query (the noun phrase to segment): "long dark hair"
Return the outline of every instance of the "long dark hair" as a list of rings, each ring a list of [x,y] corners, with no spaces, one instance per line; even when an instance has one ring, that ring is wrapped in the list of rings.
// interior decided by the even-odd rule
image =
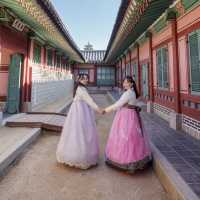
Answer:
[[[81,80],[85,79],[86,76],[88,79],[88,74],[79,74],[76,79],[75,82],[74,86],[73,97],[75,97],[78,86],[81,86],[86,88],[86,86],[80,82]]]
[[[135,92],[136,96],[137,99],[139,96],[139,92],[138,92],[136,84],[134,80],[131,76],[126,76],[124,80],[126,80],[133,85],[130,87],[133,88]]]

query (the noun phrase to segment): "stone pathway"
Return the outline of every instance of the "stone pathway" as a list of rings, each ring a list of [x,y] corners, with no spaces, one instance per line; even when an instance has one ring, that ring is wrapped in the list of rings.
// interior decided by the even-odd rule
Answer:
[[[153,114],[142,113],[144,123],[146,128],[149,132],[153,143],[166,158],[169,162],[193,191],[194,191],[200,199],[200,141],[195,139],[188,135],[187,135],[181,131],[176,131],[172,129],[168,126],[168,123],[157,116]]]
[[[44,133],[35,144],[31,146],[24,155],[24,156],[17,164],[0,182],[0,199],[5,200],[19,199],[20,200],[42,200],[40,199],[55,200],[122,200],[169,200],[167,196],[151,168],[141,172],[139,172],[133,175],[129,175],[109,168],[104,164],[104,149],[106,141],[113,117],[113,114],[109,114],[104,116],[97,115],[97,124],[99,132],[101,153],[98,167],[85,171],[69,168],[56,162],[55,153],[59,137],[55,135]],[[96,100],[99,105],[104,106],[109,105],[105,95],[94,95]]]

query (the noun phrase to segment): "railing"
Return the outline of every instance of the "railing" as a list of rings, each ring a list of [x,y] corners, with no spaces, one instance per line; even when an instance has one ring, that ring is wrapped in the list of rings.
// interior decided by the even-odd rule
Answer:
[[[9,67],[8,63],[7,65],[4,65],[0,64],[0,72],[8,72],[9,68]]]
[[[175,104],[174,103],[175,99],[174,98],[174,93],[172,92],[160,90],[155,89],[157,90],[154,90],[154,94],[155,102],[167,107],[168,107],[172,109],[174,109]]]
[[[193,96],[186,94],[181,94],[181,107],[182,113],[186,115],[194,118],[200,121],[200,96]]]

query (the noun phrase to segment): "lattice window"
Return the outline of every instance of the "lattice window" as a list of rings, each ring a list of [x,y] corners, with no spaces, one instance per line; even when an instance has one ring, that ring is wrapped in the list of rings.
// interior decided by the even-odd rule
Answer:
[[[79,69],[79,74],[85,74],[89,75],[89,70],[87,69]]]
[[[190,65],[190,81],[191,90],[192,92],[200,94],[200,29],[189,34],[189,47]]]
[[[138,67],[137,63],[134,63],[133,66],[133,77],[135,81],[136,83],[138,79]]]
[[[34,45],[33,58],[33,62],[39,64],[41,63],[41,46],[40,45],[35,43]]]
[[[157,83],[159,88],[164,89],[168,88],[169,84],[167,83],[169,83],[168,78],[168,51],[167,47],[163,47],[158,49],[156,54],[157,58],[157,77],[158,83]]]
[[[60,55],[56,55],[56,65],[58,68],[61,67],[61,56]]]
[[[48,49],[47,52],[47,64],[48,66],[52,66],[53,64],[53,53],[51,49]]]
[[[126,75],[129,75],[130,77],[131,73],[131,66],[129,62],[127,65],[126,63]]]
[[[114,85],[115,83],[115,69],[112,67],[98,67],[97,72],[97,84],[100,85]]]

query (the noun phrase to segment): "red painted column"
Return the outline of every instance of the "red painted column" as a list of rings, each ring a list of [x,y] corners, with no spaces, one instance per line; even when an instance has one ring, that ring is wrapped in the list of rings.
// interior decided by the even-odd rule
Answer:
[[[48,67],[47,66],[47,50],[45,46],[44,48],[44,68]]]
[[[115,88],[117,85],[117,81],[118,83],[117,78],[117,69],[118,71],[117,66],[117,62],[115,65]]]
[[[27,68],[27,72],[26,76],[27,84],[26,101],[28,102],[31,102],[31,98],[32,86],[32,66],[30,66],[30,62],[29,61]],[[32,39],[30,42],[28,57],[28,60],[33,60],[33,56],[34,42]]]
[[[53,54],[54,61],[53,64],[53,69],[55,72],[57,68],[56,67],[56,51],[54,49]]]
[[[173,65],[174,83],[174,87],[175,105],[175,111],[178,113],[182,112],[181,111],[180,93],[180,85],[179,68],[179,62],[178,45],[177,27],[177,23],[176,18],[170,20],[171,24],[172,34],[173,52]]]
[[[150,97],[150,101],[152,101],[153,103],[154,99],[154,91],[153,84],[154,86],[153,71],[153,53],[152,38],[152,33],[148,32],[147,38],[148,36],[149,40],[149,87]]]
[[[117,75],[117,87],[119,87],[119,64],[118,60],[116,65]]]
[[[0,67],[2,63],[2,27],[0,25]]]
[[[21,103],[20,108],[21,106],[20,110],[22,109],[23,111],[23,106],[24,102],[26,102],[27,85],[27,73],[29,62],[29,54],[31,43],[31,41],[28,37],[27,40],[27,50],[26,55],[23,56],[25,56],[24,59],[24,63],[22,69],[21,84],[21,98],[20,102],[21,100],[20,105]]]
[[[27,57],[26,72],[24,74],[25,78],[24,76],[25,80],[25,95],[24,100],[25,102],[29,102],[31,101],[30,97],[31,95],[31,91],[30,82],[32,81],[32,77],[29,76],[31,66],[30,65],[30,60],[33,60],[33,54],[34,44],[34,40],[30,39],[28,39]]]
[[[121,79],[120,84],[121,82],[121,88],[123,88],[123,75],[122,62],[122,57],[121,59],[121,63],[120,61],[121,67]]]
[[[129,67],[130,72],[130,76],[132,76],[132,66],[131,63],[132,65],[131,61],[132,57],[131,58],[132,54],[131,56],[131,51],[129,51],[129,59],[130,69]]]
[[[126,55],[124,55],[124,59],[125,69],[124,68],[125,72],[125,77],[127,75],[126,72],[126,63],[127,59],[126,61]]]
[[[28,90],[28,102],[31,102],[31,98],[32,84],[32,67],[30,67],[29,70],[28,79],[29,77]]]
[[[33,56],[34,40],[29,38],[27,38],[27,51],[24,60],[24,66],[22,72],[22,89],[21,106],[23,107],[19,108],[24,112],[25,111],[30,111],[28,110],[32,108],[29,107],[29,103],[31,102],[31,100],[32,84],[31,86],[32,78],[32,73],[30,73],[31,69],[31,60],[33,60]]]
[[[139,44],[136,44],[137,52],[137,58],[138,72],[138,83],[137,84],[139,93],[141,94],[141,73],[140,62],[139,58],[140,60],[139,56],[140,58],[139,51]]]
[[[63,69],[63,59],[61,55],[60,57],[60,70],[62,73]]]
[[[72,74],[74,75],[74,68],[73,64],[70,64],[70,69]]]

